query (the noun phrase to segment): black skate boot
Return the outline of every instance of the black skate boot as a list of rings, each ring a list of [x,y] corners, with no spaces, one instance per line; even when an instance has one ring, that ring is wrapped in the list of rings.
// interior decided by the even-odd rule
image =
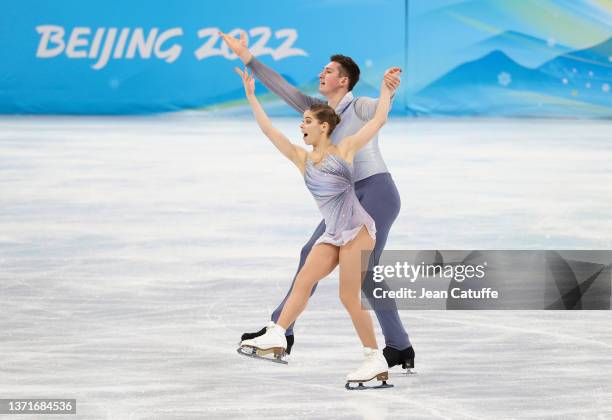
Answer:
[[[256,332],[250,333],[246,333],[242,334],[241,339],[241,341],[252,339],[264,335],[268,327],[267,326]],[[291,352],[292,347],[294,343],[294,335],[292,334],[293,335],[288,335],[286,336],[287,344],[286,354],[290,354]]]
[[[402,350],[398,350],[394,348],[386,346],[383,350],[383,354],[387,362],[389,368],[397,365],[401,365],[403,369],[407,369],[407,373],[411,373],[410,369],[414,368],[414,364],[415,354],[413,347],[411,346],[406,349]]]

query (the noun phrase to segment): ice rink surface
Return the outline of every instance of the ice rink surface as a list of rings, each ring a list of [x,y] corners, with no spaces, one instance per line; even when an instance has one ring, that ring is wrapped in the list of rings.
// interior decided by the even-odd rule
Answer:
[[[390,371],[394,389],[357,392],[344,391],[344,376],[361,362],[361,348],[337,296],[337,274],[325,279],[296,327],[296,346],[288,367],[237,356],[236,345],[241,332],[259,330],[288,289],[302,247],[321,218],[297,171],[262,137],[251,118],[222,118],[194,113],[132,118],[0,117],[0,398],[76,398],[78,419],[171,419],[222,418],[397,419],[401,418],[488,419],[612,419],[612,317],[609,311],[402,311],[401,316],[416,350],[416,374],[405,378],[399,369]],[[381,149],[402,197],[402,211],[391,232],[386,249],[612,249],[612,123],[608,121],[510,120],[405,120],[393,117],[380,136]],[[278,127],[299,141],[298,118],[276,120]]]

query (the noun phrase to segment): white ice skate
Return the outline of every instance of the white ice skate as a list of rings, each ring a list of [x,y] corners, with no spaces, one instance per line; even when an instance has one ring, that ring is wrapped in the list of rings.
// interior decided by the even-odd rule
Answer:
[[[285,359],[287,344],[284,330],[280,327],[274,324],[272,324],[266,328],[266,333],[258,337],[251,339],[242,341],[238,349],[238,353],[247,356],[279,363],[285,364],[289,363]],[[267,357],[265,355],[273,355],[273,358]]]
[[[376,389],[393,387],[393,385],[387,384],[388,376],[388,364],[381,350],[368,348],[364,348],[364,353],[365,359],[361,366],[356,370],[347,375],[347,381],[345,388],[349,390],[353,390]],[[382,381],[382,384],[375,386],[364,386],[363,383],[375,379]],[[350,383],[358,383],[358,386],[351,386]]]

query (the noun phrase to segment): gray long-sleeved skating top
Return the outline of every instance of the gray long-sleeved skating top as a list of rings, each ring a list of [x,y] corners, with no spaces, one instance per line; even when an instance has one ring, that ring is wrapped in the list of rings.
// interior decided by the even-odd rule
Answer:
[[[355,133],[369,120],[374,116],[378,100],[373,98],[365,97],[354,97],[352,92],[348,92],[339,103],[335,109],[341,120],[332,133],[331,140],[335,144],[344,138]],[[301,114],[313,104],[326,102],[320,99],[306,95],[290,84],[276,72],[253,57],[247,65],[258,79],[271,91],[278,95],[289,105]],[[353,161],[355,182],[376,174],[389,172],[380,153],[378,142],[378,134],[376,134],[369,143],[357,152]]]

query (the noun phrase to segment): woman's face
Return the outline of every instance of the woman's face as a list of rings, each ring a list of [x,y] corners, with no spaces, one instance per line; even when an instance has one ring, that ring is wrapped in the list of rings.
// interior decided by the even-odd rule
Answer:
[[[303,115],[303,120],[300,126],[303,136],[304,142],[308,145],[317,145],[324,134],[325,133],[327,124],[325,123],[321,123],[316,119],[314,115],[310,110],[306,110]]]

